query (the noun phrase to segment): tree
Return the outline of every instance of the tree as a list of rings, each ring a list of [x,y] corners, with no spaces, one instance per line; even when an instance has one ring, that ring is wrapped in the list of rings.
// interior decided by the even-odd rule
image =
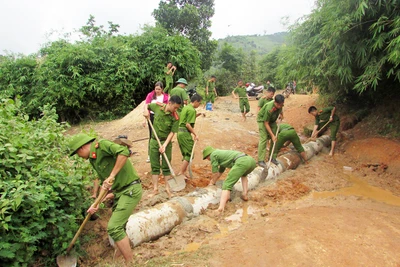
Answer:
[[[400,79],[400,12],[397,1],[389,0],[379,0],[375,1],[363,0],[319,0],[313,13],[306,17],[303,23],[295,25],[292,30],[293,44],[296,50],[295,56],[288,60],[287,64],[292,64],[292,68],[298,69],[302,75],[308,74],[315,84],[319,85],[322,92],[334,93],[336,96],[345,95],[354,97],[361,96],[374,100],[381,92],[398,91]],[[391,88],[395,90],[387,90]]]
[[[166,29],[171,36],[178,33],[188,38],[199,51],[200,53],[201,67],[204,71],[211,66],[213,53],[217,47],[217,41],[210,40],[211,32],[209,29],[211,26],[211,19],[214,14],[214,0],[163,0],[159,2],[159,7],[153,11],[153,15],[159,25]]]
[[[84,35],[84,39],[88,41],[92,41],[94,38],[98,37],[107,36],[111,36],[114,34],[118,33],[118,30],[120,26],[109,21],[108,22],[109,26],[109,30],[108,32],[104,30],[104,26],[103,25],[97,26],[95,21],[95,17],[91,14],[85,26],[82,26],[79,31]]]

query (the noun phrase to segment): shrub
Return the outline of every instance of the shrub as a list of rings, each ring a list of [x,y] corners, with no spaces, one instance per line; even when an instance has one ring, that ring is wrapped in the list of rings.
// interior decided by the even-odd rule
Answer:
[[[3,266],[27,266],[40,257],[45,255],[46,259],[41,259],[45,265],[52,265],[56,256],[65,250],[76,231],[82,218],[83,199],[87,199],[88,193],[85,188],[88,179],[84,179],[88,164],[81,165],[82,161],[71,161],[66,153],[65,138],[63,134],[66,126],[58,123],[55,109],[46,105],[42,110],[41,118],[37,120],[30,120],[26,114],[20,112],[21,102],[6,99],[0,101],[0,128],[0,159],[2,163],[0,167],[0,261]],[[74,172],[75,166],[78,171]]]

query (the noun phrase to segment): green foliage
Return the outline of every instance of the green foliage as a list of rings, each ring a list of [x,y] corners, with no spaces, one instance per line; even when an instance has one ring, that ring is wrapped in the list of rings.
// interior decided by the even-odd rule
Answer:
[[[169,1],[163,0],[159,2],[159,7],[153,11],[153,15],[159,25],[160,25],[168,31],[170,35],[182,34],[183,36],[187,37],[200,52],[201,63],[201,67],[204,71],[211,66],[212,56],[217,46],[217,41],[210,40],[211,32],[209,29],[211,26],[211,19],[214,14],[214,0],[173,0]]]
[[[76,231],[82,217],[82,200],[87,198],[88,194],[84,188],[85,181],[82,177],[88,177],[85,168],[81,167],[81,161],[74,163],[65,155],[66,147],[65,139],[63,134],[65,126],[56,123],[57,117],[54,109],[47,106],[42,109],[42,117],[37,120],[30,120],[26,114],[20,112],[21,103],[10,100],[2,100],[0,104],[0,125],[2,130],[0,134],[0,159],[2,163],[0,167],[0,260],[3,266],[27,266],[43,255],[47,255],[43,262],[47,265],[52,265],[56,256],[65,250]],[[77,172],[73,173],[74,167],[79,167]]]
[[[164,78],[163,70],[168,60],[172,60],[178,69],[174,77],[195,78],[200,72],[200,65],[199,52],[186,37],[175,35],[169,35],[167,31],[160,27],[145,27],[143,35],[135,36],[111,36],[114,32],[112,27],[109,33],[94,25],[94,19],[92,16],[82,31],[88,37],[88,41],[83,41],[72,44],[64,40],[60,40],[49,44],[40,50],[40,58],[9,56],[0,63],[0,96],[12,98],[20,95],[25,112],[32,117],[38,118],[40,114],[40,107],[48,103],[52,104],[56,109],[61,120],[75,123],[85,119],[110,119],[122,116],[131,111],[138,103],[142,102],[148,92],[152,90],[155,82]]]
[[[277,80],[278,82],[277,73],[277,69],[279,65],[279,56],[280,48],[276,48],[261,59],[259,63],[260,73],[259,73],[261,81],[265,82],[269,80],[273,82],[276,87],[277,85]]]
[[[222,46],[223,48],[224,43],[228,43],[237,49],[242,49],[248,55],[251,51],[255,51],[258,58],[267,54],[271,52],[276,48],[281,46],[286,43],[286,39],[288,35],[286,31],[273,34],[269,35],[257,35],[235,36],[229,36],[225,38],[218,40],[218,46],[220,50]]]
[[[288,58],[283,69],[294,68],[299,78],[309,80],[320,88],[321,93],[335,93],[337,98],[356,99],[361,96],[367,101],[376,101],[378,95],[384,92],[398,91],[400,79],[400,38],[399,34],[400,18],[400,12],[397,1],[387,0],[372,1],[364,0],[318,0],[316,8],[312,14],[305,18],[304,22],[293,27],[292,34],[294,48],[289,50]]]
[[[241,50],[237,49],[236,49],[231,45],[227,43],[224,43],[224,44],[220,51],[219,52],[217,57],[219,62],[221,62],[221,67],[229,71],[234,72],[238,72],[241,70],[241,66],[243,63],[244,54]]]

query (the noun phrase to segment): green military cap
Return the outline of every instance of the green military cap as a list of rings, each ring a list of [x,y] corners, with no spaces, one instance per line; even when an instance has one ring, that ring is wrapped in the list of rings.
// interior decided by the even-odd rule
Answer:
[[[187,85],[187,83],[186,79],[182,78],[178,79],[176,83],[181,83]]]
[[[203,160],[211,154],[215,149],[213,147],[209,146],[207,146],[203,151]]]
[[[88,143],[96,139],[96,138],[83,133],[81,133],[76,135],[75,135],[70,138],[68,144],[68,146],[70,150],[70,156],[73,156],[79,148]]]

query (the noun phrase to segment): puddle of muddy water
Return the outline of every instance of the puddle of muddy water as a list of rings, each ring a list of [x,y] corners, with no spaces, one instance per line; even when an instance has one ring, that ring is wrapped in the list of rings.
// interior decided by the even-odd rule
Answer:
[[[352,186],[340,189],[340,190],[328,192],[313,192],[311,196],[315,199],[328,198],[335,196],[341,195],[350,196],[359,196],[371,199],[380,202],[396,206],[400,206],[400,197],[395,196],[390,192],[382,189],[378,187],[372,186],[365,181],[358,178],[353,175],[347,175],[346,179],[353,184]]]

